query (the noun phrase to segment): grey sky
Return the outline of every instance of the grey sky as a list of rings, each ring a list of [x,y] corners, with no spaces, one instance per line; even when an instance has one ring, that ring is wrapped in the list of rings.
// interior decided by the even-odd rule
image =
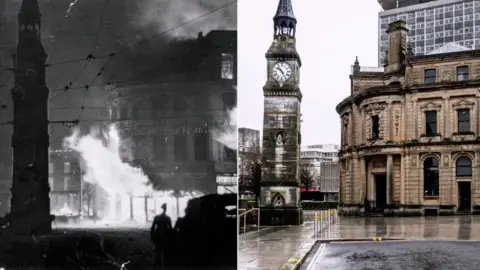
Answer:
[[[376,66],[378,49],[378,14],[380,7],[376,0],[354,0],[332,1],[308,0],[292,0],[295,15],[297,19],[297,49],[302,59],[301,76],[301,86],[304,96],[302,107],[303,120],[302,127],[302,144],[331,143],[340,143],[340,121],[334,107],[350,93],[349,69],[358,55],[361,66]],[[239,127],[246,127],[262,130],[263,114],[263,95],[262,88],[266,80],[266,61],[264,55],[272,41],[273,33],[273,17],[277,8],[278,0],[239,0],[238,5],[238,42],[239,66],[238,99]]]

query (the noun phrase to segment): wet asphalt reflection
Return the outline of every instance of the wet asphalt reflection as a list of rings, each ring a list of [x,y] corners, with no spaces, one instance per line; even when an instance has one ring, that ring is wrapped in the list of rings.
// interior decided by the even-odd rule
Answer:
[[[459,269],[465,270],[472,269],[479,269],[480,261],[480,242],[476,241],[440,241],[428,240],[426,241],[402,241],[380,242],[358,242],[336,243],[326,244],[321,251],[312,252],[313,254],[317,253],[317,257],[312,261],[310,261],[311,265],[303,265],[300,269],[325,269],[352,270],[356,269],[363,270],[371,269],[392,270],[401,270],[410,269],[414,270]]]

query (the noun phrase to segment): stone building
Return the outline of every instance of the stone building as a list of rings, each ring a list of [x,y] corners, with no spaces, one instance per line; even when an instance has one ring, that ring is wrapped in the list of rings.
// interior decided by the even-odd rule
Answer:
[[[236,55],[237,51],[236,31],[220,31],[214,30],[203,36],[201,32],[197,39],[181,41],[172,45],[177,48],[169,59],[159,59],[161,71],[157,69],[154,76],[138,81],[119,83],[109,91],[109,101],[112,112],[111,121],[117,123],[123,143],[131,147],[131,162],[142,169],[158,189],[198,190],[204,193],[218,193],[220,185],[222,192],[236,190],[236,152],[215,139],[216,131],[229,129],[229,111],[236,107]]]
[[[415,56],[407,39],[408,30],[404,21],[397,21],[390,24],[388,30],[389,49],[384,69],[362,67],[356,59],[351,76],[351,94],[336,106],[341,119],[341,150],[339,154],[341,166],[340,179],[340,207],[343,214],[359,214],[365,211],[404,215],[443,214],[461,212],[476,212],[480,207],[480,149],[479,145],[480,121],[480,50],[470,51],[456,44],[449,44],[427,55]]]

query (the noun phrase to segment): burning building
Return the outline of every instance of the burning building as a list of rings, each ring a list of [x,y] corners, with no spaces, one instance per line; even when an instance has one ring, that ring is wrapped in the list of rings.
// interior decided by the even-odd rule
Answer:
[[[124,147],[124,158],[129,160],[135,165],[143,169],[156,189],[195,190],[205,193],[218,193],[218,184],[228,190],[235,191],[236,181],[236,151],[218,141],[215,134],[230,129],[230,111],[236,107],[236,60],[237,50],[236,31],[211,31],[207,35],[199,34],[198,39],[186,40],[173,40],[163,44],[170,47],[169,57],[161,56],[157,59],[152,58],[150,62],[158,62],[159,69],[153,69],[133,75],[131,80],[116,84],[109,92],[109,101],[112,113],[111,118],[112,122],[117,123]]]

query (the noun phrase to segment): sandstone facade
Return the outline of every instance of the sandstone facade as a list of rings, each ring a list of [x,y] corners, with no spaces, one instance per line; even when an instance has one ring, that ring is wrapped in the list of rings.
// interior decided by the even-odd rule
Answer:
[[[391,23],[389,31],[390,38],[388,59],[384,69],[380,70],[362,68],[356,60],[351,77],[351,95],[338,104],[337,109],[342,121],[342,147],[340,153],[340,205],[342,214],[359,214],[365,211],[404,215],[421,215],[426,213],[449,214],[461,211],[470,212],[480,211],[480,51],[466,51],[448,52],[432,55],[414,56],[409,47],[406,38],[408,32],[403,21]]]

